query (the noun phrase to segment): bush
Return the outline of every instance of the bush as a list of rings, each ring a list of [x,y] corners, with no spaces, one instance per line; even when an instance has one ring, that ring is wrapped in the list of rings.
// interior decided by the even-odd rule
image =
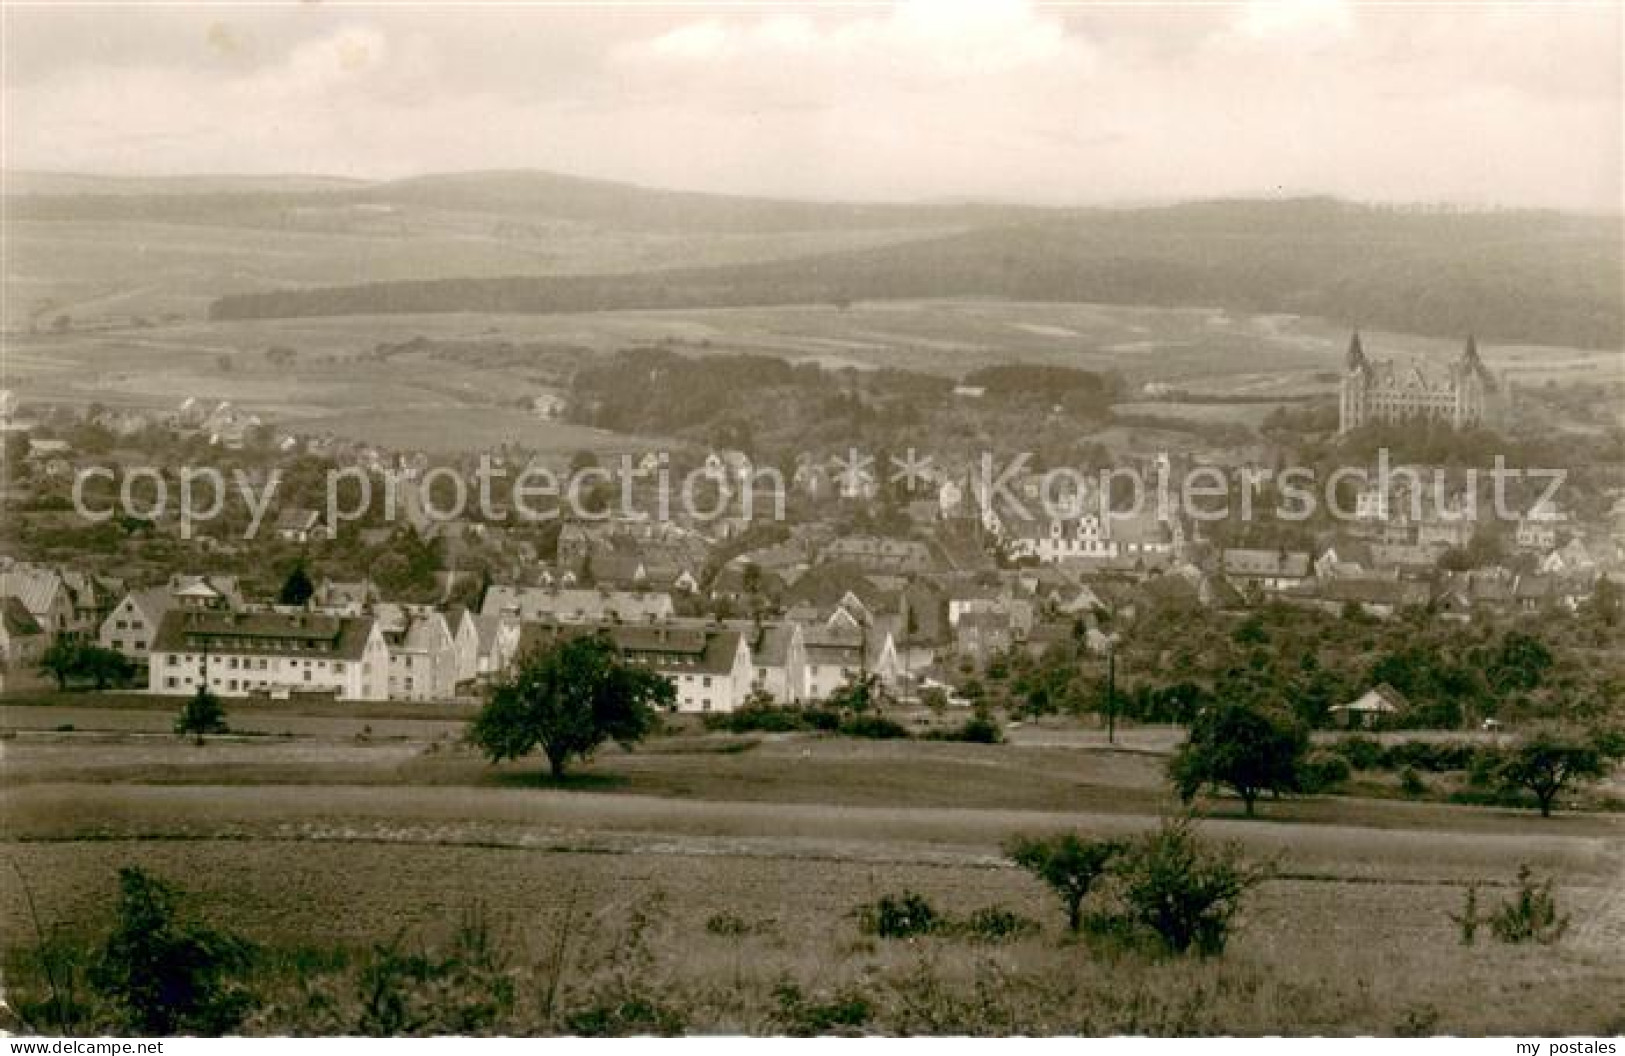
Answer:
[[[1428,786],[1413,767],[1407,766],[1399,774],[1399,783],[1401,791],[1408,797],[1416,797],[1426,794]]]
[[[257,1001],[237,979],[251,964],[252,950],[241,938],[183,919],[178,909],[179,894],[165,882],[131,866],[119,871],[118,922],[91,974],[91,983],[99,993],[120,1007],[131,1033],[150,1036],[189,1034],[216,1036],[235,1030]]]
[[[1373,770],[1383,768],[1385,756],[1384,747],[1373,738],[1357,734],[1341,738],[1332,744],[1331,750],[1346,759],[1351,767],[1358,770]]]
[[[928,934],[938,929],[944,922],[943,918],[924,897],[916,892],[906,890],[898,895],[886,894],[875,902],[860,906],[857,911],[859,930],[864,934],[886,939],[905,939]]]
[[[1518,875],[1519,890],[1511,900],[1503,904],[1488,920],[1493,934],[1502,942],[1516,944],[1531,942],[1548,945],[1557,942],[1567,930],[1571,918],[1559,914],[1553,890],[1553,879],[1549,878],[1540,884],[1534,881],[1531,868],[1525,864],[1520,867]]]
[[[861,994],[848,990],[839,991],[827,1000],[809,1000],[795,982],[785,981],[773,989],[779,1007],[776,1019],[787,1035],[802,1037],[818,1036],[856,1031],[864,1026],[876,1011],[871,1001]]]
[[[960,726],[946,730],[936,730],[926,735],[926,739],[933,740],[985,744],[998,744],[1004,741],[1003,731],[997,723],[991,719],[983,716],[977,716],[969,719]]]
[[[1329,793],[1335,791],[1348,781],[1351,775],[1350,763],[1343,756],[1329,751],[1317,750],[1310,753],[1301,765],[1299,783],[1303,791],[1310,794]]]
[[[840,721],[838,732],[846,736],[873,739],[905,739],[910,737],[909,731],[896,721],[875,714],[858,714]]]
[[[1242,863],[1234,847],[1211,848],[1198,837],[1190,817],[1165,820],[1158,830],[1144,835],[1131,850],[1122,867],[1123,897],[1134,919],[1155,934],[1168,951],[1180,954],[1193,951],[1206,956],[1223,952],[1234,917],[1246,892],[1262,880],[1265,873]]]
[[[773,706],[750,705],[732,712],[710,713],[704,716],[703,723],[707,729],[736,733],[763,732],[773,733],[802,731],[808,729],[810,725],[804,713],[796,709]]]
[[[974,941],[987,942],[1002,942],[1023,938],[1037,933],[1040,927],[1036,921],[1000,906],[988,906],[977,909],[957,925],[957,930],[966,937]]]

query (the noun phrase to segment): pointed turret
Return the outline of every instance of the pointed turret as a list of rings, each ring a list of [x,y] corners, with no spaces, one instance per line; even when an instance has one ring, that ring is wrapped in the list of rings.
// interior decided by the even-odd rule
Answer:
[[[1469,333],[1459,363],[1463,375],[1475,374],[1482,380],[1489,391],[1496,391],[1499,387],[1497,381],[1482,360],[1479,354],[1475,336]]]
[[[1365,354],[1358,329],[1355,329],[1352,334],[1346,357],[1346,369],[1351,372],[1356,371],[1369,371],[1370,364]]]

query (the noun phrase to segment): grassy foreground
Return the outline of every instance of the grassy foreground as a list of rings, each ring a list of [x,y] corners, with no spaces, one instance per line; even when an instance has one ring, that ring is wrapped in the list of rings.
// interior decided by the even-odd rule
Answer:
[[[26,731],[4,742],[1,912],[7,1004],[33,1029],[56,1030],[47,963],[81,1031],[110,1014],[86,983],[91,956],[113,924],[118,868],[134,864],[181,887],[191,914],[254,942],[252,1032],[736,1033],[1591,1034],[1625,1031],[1616,998],[1625,988],[1625,844],[1618,815],[1564,815],[1546,822],[1520,811],[1337,798],[1265,803],[1263,820],[1243,822],[1229,802],[1215,802],[1203,833],[1277,869],[1245,902],[1229,947],[1219,958],[1173,958],[1120,933],[1068,937],[1051,894],[1000,853],[1010,835],[1073,827],[1098,836],[1142,832],[1169,808],[1155,751],[701,737],[658,740],[632,756],[608,751],[565,787],[546,787],[530,767],[490,768],[445,741],[438,723],[381,739],[330,730],[193,745],[137,730]],[[1554,945],[1462,944],[1456,924],[1466,884],[1477,882],[1486,907],[1501,903],[1523,861],[1550,876],[1573,927]],[[885,940],[861,931],[857,907],[907,889],[956,919],[994,905],[1036,922],[1039,930],[1001,938],[954,933]]]

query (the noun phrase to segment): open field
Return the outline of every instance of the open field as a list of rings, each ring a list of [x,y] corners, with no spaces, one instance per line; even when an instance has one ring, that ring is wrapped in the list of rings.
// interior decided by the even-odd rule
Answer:
[[[867,302],[850,305],[536,315],[407,315],[234,322],[183,321],[144,328],[7,336],[3,344],[8,383],[25,399],[167,410],[184,395],[232,401],[273,421],[306,432],[350,436],[390,445],[470,449],[514,440],[546,451],[648,449],[657,439],[623,437],[534,418],[515,406],[520,397],[555,388],[560,381],[520,356],[510,362],[454,353],[400,352],[380,361],[374,349],[423,337],[436,341],[603,351],[658,343],[692,354],[751,352],[859,369],[887,366],[954,376],[997,362],[1022,361],[1120,372],[1131,387],[1163,381],[1206,396],[1286,397],[1332,393],[1348,334],[1344,323],[1288,316],[1240,315],[1211,310],[956,300]],[[1625,365],[1617,353],[1494,344],[1481,346],[1492,369],[1510,371],[1518,383],[1618,380]],[[1365,346],[1374,355],[1442,361],[1459,353],[1458,341],[1368,331]],[[1274,406],[1142,403],[1128,409],[1170,418],[1256,422]],[[277,370],[263,354],[276,345],[296,350],[294,366]]]
[[[275,950],[364,949],[398,935],[429,945],[446,941],[461,911],[482,904],[524,979],[565,929],[573,967],[563,1001],[589,1004],[627,944],[628,917],[641,919],[636,979],[693,1030],[796,1030],[775,991],[788,980],[810,995],[866,994],[865,1030],[928,1032],[1071,1032],[1587,1033],[1621,1029],[1614,995],[1625,985],[1625,818],[1569,813],[1545,822],[1527,812],[1333,797],[1266,803],[1257,822],[1218,800],[1204,830],[1276,868],[1245,909],[1233,947],[1219,961],[1184,962],[1062,941],[1047,895],[1000,854],[1011,834],[1074,827],[1098,835],[1142,832],[1172,807],[1162,777],[1167,731],[1129,729],[1115,750],[1090,731],[1021,727],[1023,743],[995,746],[684,734],[657,738],[630,754],[608,749],[560,788],[539,779],[535,760],[492,768],[455,743],[459,725],[444,718],[233,713],[233,726],[262,735],[215,738],[201,748],[163,733],[169,709],[112,708],[10,707],[1,715],[5,858],[0,904],[10,964],[27,957],[23,876],[46,926],[61,938],[93,936],[106,927],[116,868],[137,863],[183,885],[205,916]],[[1551,947],[1460,946],[1449,916],[1473,881],[1496,903],[1523,861],[1554,877],[1575,926]],[[1043,922],[1041,935],[992,944],[947,937],[888,943],[859,935],[852,913],[858,904],[908,888],[954,915],[997,903]],[[514,1022],[555,1030],[559,1023],[531,1007]]]

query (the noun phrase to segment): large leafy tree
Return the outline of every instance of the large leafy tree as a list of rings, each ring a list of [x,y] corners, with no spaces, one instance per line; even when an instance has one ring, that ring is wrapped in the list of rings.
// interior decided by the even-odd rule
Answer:
[[[1625,755],[1625,747],[1617,735],[1544,728],[1527,735],[1512,747],[1497,769],[1502,786],[1510,790],[1526,790],[1534,794],[1542,816],[1549,817],[1557,797],[1564,788],[1605,777],[1615,762]]]
[[[540,747],[555,779],[563,776],[572,759],[586,759],[608,739],[628,746],[642,739],[656,725],[657,709],[670,706],[676,697],[672,682],[657,673],[623,662],[606,634],[568,638],[524,657],[513,675],[491,687],[486,704],[469,729],[468,737],[493,762],[519,758]]]
[[[1278,711],[1254,702],[1227,700],[1208,706],[1193,720],[1189,738],[1170,761],[1170,776],[1181,797],[1189,802],[1204,785],[1229,787],[1242,799],[1248,816],[1253,816],[1259,794],[1297,791],[1300,764],[1308,746],[1308,734],[1300,724]]]

